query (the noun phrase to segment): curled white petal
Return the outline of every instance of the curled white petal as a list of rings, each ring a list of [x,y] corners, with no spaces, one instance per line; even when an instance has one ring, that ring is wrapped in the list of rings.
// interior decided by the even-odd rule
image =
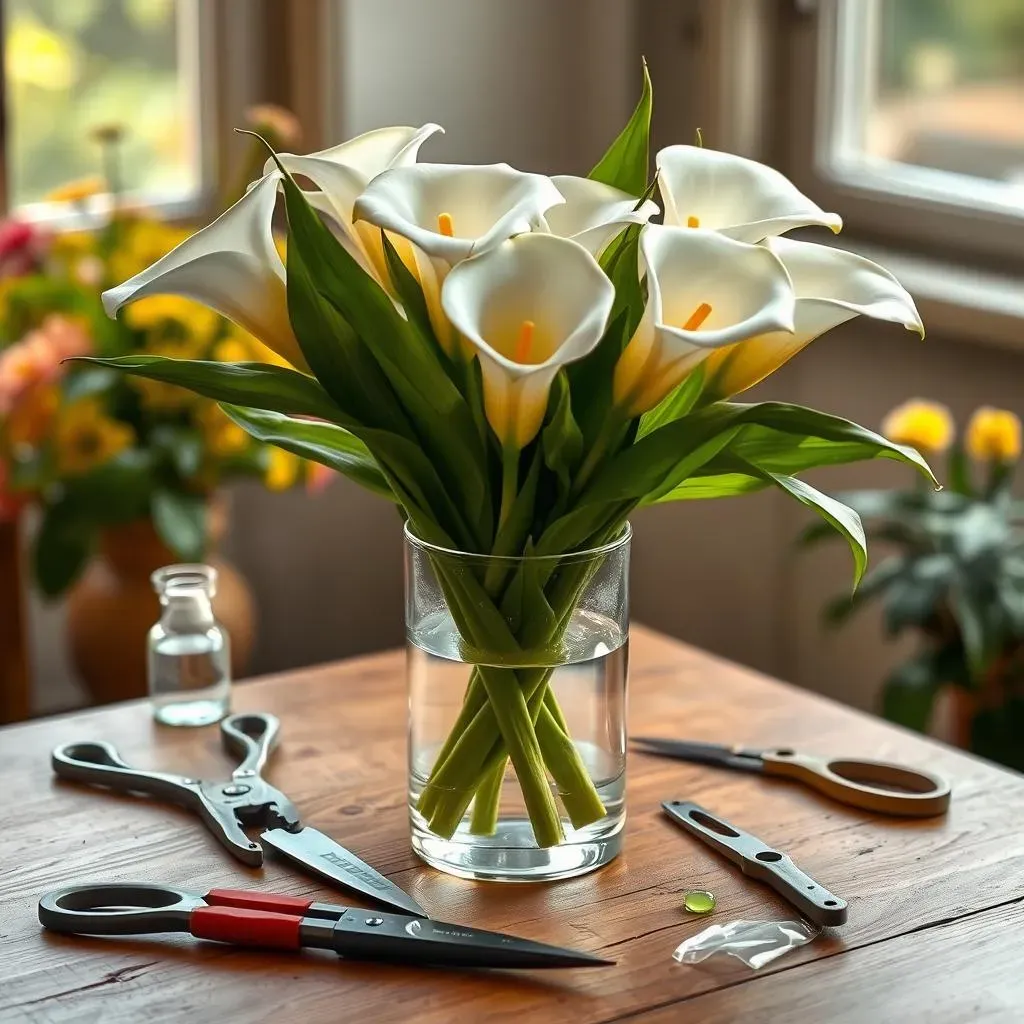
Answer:
[[[114,317],[124,304],[150,295],[174,294],[197,300],[237,323],[294,365],[306,367],[288,317],[284,266],[273,239],[272,224],[280,177],[276,171],[263,177],[235,204],[205,228],[195,233],[158,261],[129,280],[103,293],[103,303],[107,314]]]
[[[615,368],[614,392],[616,404],[633,416],[652,407],[712,351],[767,332],[794,330],[795,297],[787,272],[780,259],[766,247],[740,242],[716,232],[697,229],[648,225],[640,236],[640,260],[647,282],[648,298],[641,321]]]
[[[444,312],[480,357],[484,388],[485,411],[492,427],[501,442],[520,448],[533,439],[542,422],[552,381],[561,367],[586,355],[595,347],[605,331],[614,299],[614,288],[590,253],[576,242],[546,233],[522,234],[456,266],[446,278],[441,295]],[[522,343],[523,323],[530,323],[530,345],[524,350]]]
[[[773,332],[751,338],[729,349],[714,353],[708,360],[705,388],[710,397],[725,398],[747,389],[772,373],[822,334],[859,315],[897,323],[923,337],[924,327],[912,297],[889,271],[864,257],[830,246],[778,238],[765,243],[784,264],[791,278],[796,297],[794,333]]]
[[[278,159],[288,172],[310,180],[318,189],[305,191],[306,197],[317,209],[328,215],[328,221],[341,241],[366,269],[384,283],[388,277],[378,230],[361,231],[353,222],[353,206],[358,197],[374,177],[392,167],[408,166],[416,161],[420,147],[431,135],[444,130],[437,124],[427,124],[421,127],[389,127],[368,132],[328,149],[307,155],[279,154]],[[275,164],[269,159],[264,169],[269,172]]]
[[[663,202],[666,224],[716,230],[742,241],[755,242],[804,226],[821,225],[838,233],[843,223],[837,214],[826,212],[805,196],[780,172],[756,161],[727,153],[688,145],[674,145],[661,150],[656,157],[659,191]]]
[[[639,203],[636,197],[616,188],[591,179],[567,175],[553,177],[552,181],[565,199],[565,203],[551,208],[544,217],[546,227],[551,233],[576,240],[596,256],[626,226],[631,223],[644,224],[659,212],[657,205],[649,199]]]
[[[355,203],[353,217],[404,237],[428,255],[451,265],[481,253],[512,236],[539,226],[544,212],[565,200],[549,177],[518,171],[506,164],[480,165],[451,165],[422,163],[388,170],[374,179]],[[442,232],[439,217],[450,217],[451,235]]]

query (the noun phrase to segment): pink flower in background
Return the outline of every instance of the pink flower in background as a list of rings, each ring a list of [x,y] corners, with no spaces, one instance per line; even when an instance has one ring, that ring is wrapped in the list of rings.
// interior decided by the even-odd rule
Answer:
[[[32,224],[14,220],[0,221],[0,279],[23,276],[40,270],[50,244],[51,237],[48,233]]]
[[[335,471],[322,464],[310,461],[307,466],[306,479],[306,493],[316,495],[322,493],[336,475]]]
[[[84,326],[78,321],[56,314],[48,315],[40,326],[0,354],[0,416],[7,415],[32,388],[54,382],[61,376],[63,360],[73,356],[88,354],[92,349],[91,340]]]

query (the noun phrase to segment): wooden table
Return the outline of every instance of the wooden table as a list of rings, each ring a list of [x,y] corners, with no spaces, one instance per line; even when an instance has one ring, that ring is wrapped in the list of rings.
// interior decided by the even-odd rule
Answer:
[[[80,880],[153,880],[199,889],[244,885],[338,902],[340,895],[274,862],[262,870],[242,868],[189,814],[141,799],[94,793],[52,779],[47,761],[51,746],[76,739],[105,738],[136,765],[222,777],[227,766],[215,732],[157,729],[144,704],[131,704],[0,729],[0,774],[5,786],[0,837],[0,1022],[276,1021],[281,1024],[347,1021],[536,1021],[578,1024],[627,1020],[811,1024],[1024,1021],[1024,778],[638,628],[631,653],[631,727],[636,734],[674,731],[685,736],[904,760],[945,773],[955,781],[952,808],[944,820],[882,820],[830,802],[799,785],[635,755],[630,760],[626,852],[603,871],[564,883],[530,886],[468,883],[426,868],[410,852],[405,805],[403,659],[398,651],[253,682],[236,688],[236,709],[270,710],[284,719],[283,742],[267,774],[296,800],[306,820],[351,847],[412,893],[434,916],[598,952],[618,960],[614,968],[552,972],[471,973],[340,962],[330,955],[261,953],[174,937],[127,940],[62,937],[39,930],[35,905],[40,893]],[[849,923],[755,973],[734,961],[712,968],[677,965],[670,956],[681,940],[716,921],[793,918],[790,907],[664,819],[657,808],[662,798],[691,798],[789,852],[806,871],[850,901]],[[687,918],[680,906],[684,890],[711,889],[719,905],[711,920]]]

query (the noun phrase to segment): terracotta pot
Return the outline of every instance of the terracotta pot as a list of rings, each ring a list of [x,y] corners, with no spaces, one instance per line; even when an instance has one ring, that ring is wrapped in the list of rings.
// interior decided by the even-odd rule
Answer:
[[[178,560],[160,539],[150,520],[140,520],[105,532],[101,539],[100,552],[68,595],[67,633],[71,659],[94,702],[100,704],[145,696],[147,692],[146,665],[146,642],[148,631],[160,616],[160,605],[149,578],[153,571]],[[207,561],[218,570],[217,592],[213,602],[215,614],[230,635],[233,678],[243,677],[251,654],[255,622],[255,607],[249,586],[237,569],[215,553]],[[214,499],[209,510],[210,541],[214,549],[225,533],[228,518],[226,502]]]

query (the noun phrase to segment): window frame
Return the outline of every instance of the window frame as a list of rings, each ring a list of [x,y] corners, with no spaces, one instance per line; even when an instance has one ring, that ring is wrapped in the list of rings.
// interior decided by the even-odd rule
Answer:
[[[940,258],[953,256],[978,264],[1024,271],[1024,248],[1021,244],[1024,213],[988,202],[966,202],[933,183],[937,176],[969,182],[976,193],[979,179],[939,172],[885,173],[858,168],[856,172],[829,164],[829,147],[843,131],[842,117],[834,118],[842,67],[835,55],[851,0],[820,0],[812,5],[794,2],[787,4],[781,23],[779,70],[783,80],[776,120],[786,123],[787,150],[782,156],[785,171],[800,188],[824,207],[841,211],[847,229],[859,237]],[[857,96],[846,93],[847,119],[856,115]],[[852,0],[857,4],[876,6],[877,0]]]

